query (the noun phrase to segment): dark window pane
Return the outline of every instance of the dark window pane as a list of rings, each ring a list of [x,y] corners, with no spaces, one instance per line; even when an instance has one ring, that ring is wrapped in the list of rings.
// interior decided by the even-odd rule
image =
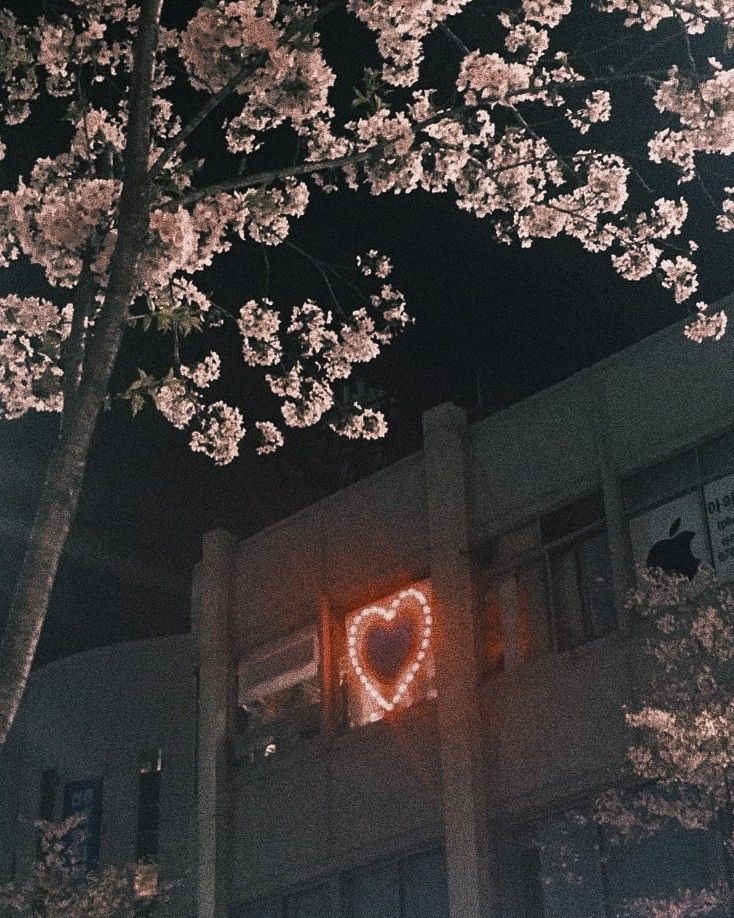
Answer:
[[[279,898],[275,899],[260,900],[247,904],[237,912],[239,918],[283,918],[283,909],[282,902]]]
[[[46,769],[42,772],[39,799],[39,819],[48,822],[53,822],[55,814],[55,802],[58,783],[58,777],[55,769]],[[36,845],[36,857],[41,859],[42,853],[42,831],[39,831],[37,836]]]
[[[287,918],[332,918],[330,899],[330,893],[328,887],[322,886],[293,894],[287,897],[285,914]]]
[[[734,432],[728,432],[722,436],[700,447],[699,452],[701,474],[705,478],[734,472]]]
[[[578,552],[582,598],[587,620],[587,636],[592,639],[611,632],[616,629],[616,612],[613,589],[611,563],[607,534],[604,530],[584,542],[579,547]]]
[[[551,558],[551,574],[554,604],[556,648],[560,651],[569,650],[584,642],[585,636],[584,610],[582,601],[579,578],[579,568],[576,545],[555,553]]]
[[[443,851],[434,851],[416,855],[405,860],[402,867],[403,887],[403,918],[449,918],[445,860]]]
[[[70,781],[64,786],[63,819],[73,814],[78,814],[85,819],[74,832],[73,844],[77,847],[79,862],[89,867],[95,867],[99,859],[101,837],[102,795],[103,784],[101,779]]]
[[[575,502],[550,513],[540,520],[541,541],[545,544],[551,543],[604,519],[604,504],[601,492],[596,492]]]
[[[145,756],[141,760],[138,789],[138,818],[136,844],[136,859],[142,861],[153,861],[157,858],[158,850],[159,814],[161,775],[161,764],[160,749]]]
[[[644,469],[631,476],[622,486],[623,496],[627,511],[633,513],[642,508],[659,502],[694,485],[698,478],[695,451],[692,450],[650,468]]]
[[[572,649],[585,641],[599,637],[614,630],[616,626],[616,617],[608,543],[606,532],[600,532],[589,538],[554,554],[551,558],[557,649],[562,650]]]
[[[53,821],[55,812],[55,801],[58,784],[58,777],[55,769],[45,769],[42,773],[41,780],[39,806],[39,819],[46,821]]]
[[[548,604],[545,565],[542,559],[524,565],[515,572],[518,617],[517,628],[517,651],[520,662],[534,658],[545,652],[548,647]]]
[[[520,887],[524,909],[523,914],[524,918],[547,918],[544,906],[543,884],[541,878],[541,870],[540,857],[537,847],[533,845],[522,848],[519,853],[520,881]]]
[[[347,878],[344,889],[345,918],[400,918],[400,885],[397,867],[390,865],[383,865],[365,870]]]

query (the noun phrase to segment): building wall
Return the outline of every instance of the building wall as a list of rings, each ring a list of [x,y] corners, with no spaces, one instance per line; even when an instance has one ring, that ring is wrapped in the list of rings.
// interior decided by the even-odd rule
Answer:
[[[674,457],[679,451],[725,433],[732,425],[733,346],[730,337],[708,347],[694,347],[674,326],[555,387],[465,429],[462,435],[470,562],[475,583],[475,615],[481,619],[484,590],[499,566],[492,557],[495,538],[598,490],[603,496],[617,598],[633,581],[626,482],[636,472]],[[441,731],[435,720],[435,701],[403,713],[399,722],[411,738],[408,747],[397,738],[398,720],[311,738],[289,752],[255,766],[239,763],[232,791],[230,897],[243,915],[282,915],[283,903],[276,894],[327,880],[340,891],[333,915],[353,916],[344,898],[344,877],[358,864],[364,869],[381,855],[441,838],[446,789],[441,787]],[[626,741],[621,706],[634,702],[642,678],[639,641],[618,607],[620,627],[614,632],[570,651],[553,650],[553,643],[535,658],[490,674],[477,667],[476,691],[483,747],[487,818],[496,846],[502,849],[497,884],[502,903],[486,914],[523,917],[537,913],[511,888],[521,850],[509,855],[522,826],[591,796],[615,778],[623,764]],[[427,485],[426,450],[237,545],[231,587],[232,643],[242,655],[311,622],[317,625],[324,609],[338,630],[342,615],[421,578],[431,579],[432,538],[427,519],[436,496]],[[594,876],[574,890],[561,885],[540,892],[548,918],[605,915],[598,862]],[[413,766],[417,761],[435,792],[415,791]],[[594,842],[586,838],[587,858],[595,859]],[[344,770],[344,749],[352,750],[349,769]]]
[[[135,840],[135,789],[140,751],[159,745],[163,752],[160,859],[164,875],[183,875],[176,914],[207,918],[420,918],[602,918],[646,874],[665,875],[661,851],[644,854],[645,868],[620,860],[602,872],[593,836],[562,815],[614,781],[625,756],[622,704],[635,702],[642,675],[638,636],[618,603],[633,580],[631,529],[638,514],[689,491],[702,500],[707,482],[734,471],[734,443],[721,439],[708,466],[697,447],[725,434],[733,427],[734,339],[695,348],[676,326],[512,408],[469,426],[445,406],[428,414],[425,449],[242,542],[219,532],[208,537],[193,583],[193,635],[104,649],[64,660],[35,673],[11,740],[0,759],[0,871],[20,871],[33,853],[34,837],[26,818],[37,815],[41,772],[56,767],[62,782],[84,777],[104,777],[102,860],[130,860]],[[544,518],[597,491],[602,498],[619,628],[566,650],[553,630],[553,601],[531,654],[509,653],[520,602],[504,593],[504,664],[490,667],[485,652],[490,594],[510,571],[506,542],[541,538],[530,553],[548,567],[552,551],[543,541]],[[440,693],[380,721],[349,729],[342,697],[345,616],[419,581],[429,584],[434,596],[436,684]],[[306,628],[319,635],[321,704],[313,730],[271,754],[253,754],[238,708],[236,677],[259,652]],[[715,870],[717,856],[710,839],[689,839],[676,848],[693,884]],[[584,882],[538,885],[540,873],[552,871],[549,852],[566,844],[574,845]],[[531,825],[548,841],[542,851],[528,842]]]
[[[160,824],[158,860],[162,882],[172,882],[168,909],[171,914],[190,914],[192,906],[192,824],[194,799],[196,694],[195,663],[190,636],[180,636],[107,647],[64,659],[33,672],[17,719],[0,760],[0,810],[6,834],[3,849],[3,879],[22,877],[35,856],[36,834],[33,823],[39,816],[39,795],[44,770],[54,769],[57,785],[52,816],[61,819],[64,785],[70,781],[102,779],[100,865],[135,862],[136,850],[138,783],[141,758],[161,750]]]

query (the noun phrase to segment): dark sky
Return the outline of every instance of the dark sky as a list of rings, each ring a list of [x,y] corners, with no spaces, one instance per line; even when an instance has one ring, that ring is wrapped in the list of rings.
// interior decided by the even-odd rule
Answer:
[[[187,629],[188,625],[188,572],[200,553],[202,533],[220,525],[246,536],[420,446],[421,411],[445,399],[454,399],[478,418],[508,405],[575,372],[686,315],[655,282],[626,283],[613,272],[608,256],[590,256],[570,241],[539,244],[528,250],[493,243],[489,224],[459,211],[449,199],[425,194],[375,198],[367,194],[347,192],[313,199],[306,217],[293,225],[291,240],[314,255],[341,264],[353,263],[354,255],[373,247],[392,257],[395,285],[405,293],[416,324],[360,375],[383,390],[391,431],[385,442],[352,444],[321,430],[292,432],[284,449],[274,457],[257,458],[246,438],[239,459],[223,470],[189,451],[185,437],[148,410],[132,421],[125,404],[116,403],[99,423],[73,534],[59,574],[38,657],[39,661],[105,642]],[[17,422],[0,422],[0,620],[7,605],[22,551],[23,526],[28,524],[57,427],[54,417],[29,416]],[[260,283],[264,268],[260,253],[251,247],[228,258],[226,270],[212,271],[204,285],[222,305],[237,309]],[[271,270],[274,296],[291,303],[310,294],[325,299],[319,276],[305,260],[290,252],[273,253]],[[734,288],[734,266],[727,239],[708,234],[701,293],[711,302]],[[10,149],[9,163],[0,164],[0,187],[13,187],[15,170],[28,170],[40,138],[36,128],[1,132]],[[0,292],[42,293],[40,272],[26,265],[0,276]],[[326,35],[326,50],[333,62],[358,60],[364,35]],[[117,375],[126,382],[136,366],[123,357]],[[245,393],[244,406],[259,397]]]

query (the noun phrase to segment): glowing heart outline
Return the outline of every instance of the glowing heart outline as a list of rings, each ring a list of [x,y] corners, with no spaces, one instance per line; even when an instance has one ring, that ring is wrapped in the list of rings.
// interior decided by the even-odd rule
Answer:
[[[348,649],[351,665],[361,684],[371,697],[386,711],[392,711],[403,697],[423,664],[429,648],[433,620],[431,607],[425,595],[415,588],[409,588],[400,592],[392,601],[387,608],[380,606],[370,606],[363,609],[356,615],[350,624],[348,634]],[[385,698],[372,681],[360,663],[357,637],[359,629],[368,617],[377,616],[388,622],[393,621],[404,601],[410,598],[414,599],[421,608],[423,619],[422,629],[417,652],[413,661],[403,672],[394,695],[389,699]]]

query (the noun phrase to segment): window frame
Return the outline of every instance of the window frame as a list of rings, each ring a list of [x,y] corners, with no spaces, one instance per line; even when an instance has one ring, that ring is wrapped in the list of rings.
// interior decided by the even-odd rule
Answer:
[[[539,651],[535,660],[549,653],[558,656],[576,653],[586,647],[607,638],[619,631],[619,610],[615,607],[616,626],[603,634],[589,637],[589,610],[583,605],[584,640],[570,648],[560,648],[558,635],[559,605],[557,600],[552,567],[552,558],[575,545],[579,545],[602,532],[609,533],[603,490],[599,487],[584,491],[572,499],[564,501],[518,521],[512,526],[494,535],[489,541],[493,542],[519,530],[530,530],[535,547],[519,553],[496,564],[491,561],[480,571],[481,579],[479,593],[478,613],[483,626],[488,593],[521,569],[539,563],[542,570],[546,607],[544,616],[546,648]],[[600,496],[601,517],[551,540],[543,541],[541,520],[592,497]],[[506,670],[504,666],[499,670],[493,669],[483,657],[481,663],[482,678],[491,678]],[[528,665],[532,660],[517,663],[517,666]],[[613,571],[610,564],[613,585]]]
[[[285,635],[260,643],[239,657],[236,666],[237,685],[236,694],[236,706],[238,714],[244,713],[238,735],[237,761],[253,768],[271,764],[270,759],[280,761],[303,743],[324,734],[325,673],[323,663],[323,637],[317,615],[310,623],[295,629]],[[275,735],[272,740],[276,747],[271,756],[256,742],[251,726],[252,715],[246,708],[247,702],[285,691],[310,680],[316,680],[319,692],[319,707],[318,726],[316,730],[309,729],[292,743],[287,743],[283,749],[278,749]],[[241,675],[248,665],[256,665],[307,642],[311,642],[311,656],[308,662],[288,669],[284,668],[269,678],[248,682],[243,690]],[[283,718],[275,718],[272,725],[275,730],[286,722]]]

